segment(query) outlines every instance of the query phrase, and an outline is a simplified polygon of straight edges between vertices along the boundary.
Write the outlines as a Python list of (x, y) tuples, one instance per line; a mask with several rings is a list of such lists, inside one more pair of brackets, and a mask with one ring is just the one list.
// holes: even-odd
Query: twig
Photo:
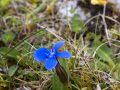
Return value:
[[(105, 15), (106, 7), (106, 3), (104, 6), (103, 13), (102, 17), (105, 30), (107, 39), (108, 39), (108, 42), (110, 39), (108, 31), (107, 26), (105, 19)], [(110, 41), (109, 43), (110, 47), (111, 45)]]

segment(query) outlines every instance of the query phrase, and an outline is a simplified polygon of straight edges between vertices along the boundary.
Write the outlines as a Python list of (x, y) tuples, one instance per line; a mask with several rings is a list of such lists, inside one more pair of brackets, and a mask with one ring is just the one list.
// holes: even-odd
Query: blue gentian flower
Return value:
[(51, 70), (54, 69), (59, 62), (58, 62), (57, 58), (70, 58), (72, 55), (70, 52), (66, 51), (59, 52), (58, 50), (64, 45), (65, 41), (60, 41), (56, 42), (56, 43), (51, 50), (43, 47), (44, 48), (39, 48), (35, 51), (33, 55), (34, 59), (38, 61), (39, 62), (43, 62), (45, 67), (47, 70)]

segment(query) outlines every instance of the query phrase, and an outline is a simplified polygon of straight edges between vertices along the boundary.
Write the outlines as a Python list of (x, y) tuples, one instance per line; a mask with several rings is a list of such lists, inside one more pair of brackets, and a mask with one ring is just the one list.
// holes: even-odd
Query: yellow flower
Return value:
[(108, 2), (105, 0), (91, 0), (91, 4), (96, 5), (104, 5)]

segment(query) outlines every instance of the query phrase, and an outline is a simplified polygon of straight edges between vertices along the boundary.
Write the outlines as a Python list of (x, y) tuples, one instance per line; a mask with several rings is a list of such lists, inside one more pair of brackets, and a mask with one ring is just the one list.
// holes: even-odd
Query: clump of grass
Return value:
[[(22, 2), (18, 0), (13, 2), (9, 0), (4, 0), (7, 2), (0, 1), (0, 5), (3, 4), (0, 10), (3, 13), (0, 13), (0, 25), (1, 23), (0, 30), (1, 30), (0, 35), (0, 89), (8, 89), (25, 88), (25, 87), (33, 89), (48, 90), (94, 90), (98, 89), (109, 90), (120, 90), (120, 64), (119, 60), (120, 52), (119, 54), (120, 43), (119, 38), (120, 34), (118, 30), (120, 23), (110, 17), (106, 16), (98, 15), (91, 18), (86, 22), (79, 20), (77, 14), (73, 17), (71, 22), (66, 22), (69, 24), (62, 22), (65, 26), (62, 31), (58, 33), (48, 27), (47, 21), (51, 20), (52, 23), (56, 17), (59, 19), (57, 16), (51, 19), (52, 15), (52, 11), (47, 13), (48, 9), (51, 10), (48, 3), (50, 2), (45, 1), (39, 2), (39, 0), (27, 1)], [(72, 58), (67, 60), (63, 59), (59, 60), (61, 67), (61, 71), (66, 72), (61, 78), (55, 70), (48, 71), (44, 68), (43, 64), (35, 61), (32, 55), (35, 50), (40, 47), (51, 47), (57, 40), (63, 40), (67, 43), (63, 49), (64, 50), (68, 49), (72, 54)], [(91, 20), (100, 17), (106, 18), (111, 20), (111, 22), (115, 22), (115, 25), (109, 30), (105, 29), (107, 34), (103, 35), (97, 35), (96, 32), (98, 31), (93, 32), (89, 32), (88, 29), (87, 24), (91, 22)], [(64, 79), (67, 74), (67, 84), (62, 83), (60, 79)], [(38, 17), (38, 15), (44, 13), (48, 19), (42, 17), (42, 19)], [(54, 0), (50, 4), (54, 6), (56, 2)], [(97, 22), (96, 27), (99, 27), (99, 24)], [(43, 24), (47, 25), (46, 28)], [(18, 4), (17, 8), (15, 6)], [(104, 26), (106, 24), (104, 21)], [(40, 6), (37, 4), (40, 3)], [(12, 7), (9, 6), (12, 5)], [(7, 12), (4, 11), (7, 10)], [(30, 11), (33, 10), (33, 12)]]

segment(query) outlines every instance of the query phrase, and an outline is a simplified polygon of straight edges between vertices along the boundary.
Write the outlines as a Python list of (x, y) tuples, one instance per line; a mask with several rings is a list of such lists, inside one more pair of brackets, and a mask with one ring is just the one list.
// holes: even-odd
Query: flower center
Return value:
[(51, 48), (49, 58), (53, 57), (54, 55), (55, 57), (55, 51), (52, 49)]

